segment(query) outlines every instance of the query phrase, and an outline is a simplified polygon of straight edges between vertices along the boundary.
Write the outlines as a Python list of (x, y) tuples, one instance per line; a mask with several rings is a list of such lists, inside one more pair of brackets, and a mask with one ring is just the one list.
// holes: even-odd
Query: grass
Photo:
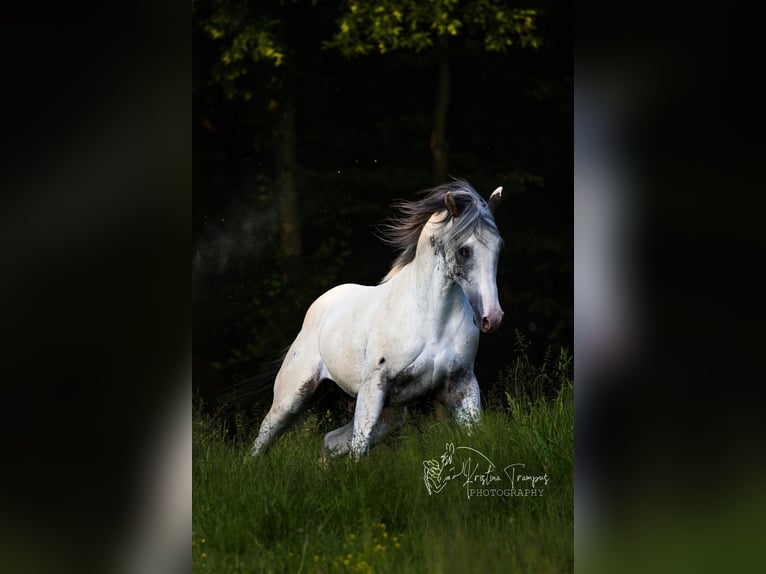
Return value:
[[(231, 438), (214, 420), (196, 412), (194, 421), (192, 572), (238, 573), (265, 572), (435, 572), (571, 572), (573, 568), (573, 387), (570, 375), (571, 360), (563, 351), (555, 366), (534, 369), (521, 354), (500, 382), (506, 391), (504, 401), (486, 408), (481, 423), (469, 432), (447, 421), (415, 414), (403, 429), (372, 449), (369, 457), (358, 464), (345, 457), (321, 463), (321, 441), (330, 421), (314, 412), (280, 439), (264, 456), (254, 460), (248, 454), (253, 435)], [(524, 463), (523, 472), (549, 477), (541, 496), (467, 496), (467, 489), (480, 484), (462, 486), (465, 476), (447, 483), (442, 491), (429, 495), (423, 480), (423, 460), (439, 460), (447, 443), (475, 448), (495, 463), (497, 480), (490, 486), (508, 490), (511, 480), (502, 470), (507, 464)], [(453, 456), (452, 474), (459, 474), (469, 452), (458, 448)], [(486, 461), (474, 453), (471, 464), (480, 463), (477, 475), (488, 470)], [(555, 392), (544, 385), (558, 382)]]

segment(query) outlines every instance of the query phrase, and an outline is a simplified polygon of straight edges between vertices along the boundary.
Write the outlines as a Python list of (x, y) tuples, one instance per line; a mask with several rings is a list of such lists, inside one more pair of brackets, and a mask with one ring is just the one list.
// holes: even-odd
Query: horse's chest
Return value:
[(439, 377), (435, 375), (434, 370), (432, 365), (412, 365), (395, 372), (388, 372), (384, 373), (382, 383), (386, 388), (387, 403), (399, 403), (408, 401), (419, 397), (433, 391), (440, 383)]

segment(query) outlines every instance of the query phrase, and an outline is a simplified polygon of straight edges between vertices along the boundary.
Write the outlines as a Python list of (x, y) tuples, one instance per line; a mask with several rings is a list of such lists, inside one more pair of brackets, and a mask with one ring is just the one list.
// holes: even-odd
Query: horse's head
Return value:
[(447, 276), (460, 286), (467, 298), (473, 311), (474, 324), (484, 333), (494, 332), (500, 325), (503, 317), (503, 311), (499, 303), (496, 279), (499, 254), (502, 242), (494, 220), (493, 213), (502, 200), (502, 188), (498, 187), (491, 195), (488, 204), (472, 190), (447, 191), (444, 200), (450, 220), (444, 227), (440, 238), (431, 240), (442, 245), (435, 246), (443, 250)]

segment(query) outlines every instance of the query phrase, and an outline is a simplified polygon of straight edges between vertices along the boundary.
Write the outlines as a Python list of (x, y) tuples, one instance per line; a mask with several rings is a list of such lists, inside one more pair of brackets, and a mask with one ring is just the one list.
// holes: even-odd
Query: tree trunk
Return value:
[(447, 180), (448, 150), (448, 144), (446, 136), (447, 113), (450, 95), (450, 68), (447, 37), (439, 37), (437, 48), (438, 74), (433, 129), (431, 137), (431, 145), (433, 161), (432, 173), (434, 186), (440, 184)]
[(302, 255), (301, 236), (301, 231), (296, 180), (297, 164), (296, 159), (295, 114), (293, 97), (289, 92), (278, 112), (279, 116), (274, 130), (276, 178), (275, 186), (279, 211), (281, 232), (281, 244), (284, 254), (291, 258), (298, 258)]

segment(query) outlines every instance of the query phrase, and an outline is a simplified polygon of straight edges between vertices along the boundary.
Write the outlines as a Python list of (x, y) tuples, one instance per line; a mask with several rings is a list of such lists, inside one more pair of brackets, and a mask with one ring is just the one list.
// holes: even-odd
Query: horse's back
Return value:
[(337, 329), (341, 329), (347, 332), (350, 327), (353, 332), (353, 325), (358, 325), (371, 315), (371, 307), (370, 302), (376, 288), (371, 286), (366, 286), (355, 284), (342, 284), (327, 291), (315, 300), (309, 308), (305, 316), (301, 331), (301, 335), (319, 337), (328, 332)]
[(320, 327), (325, 321), (351, 313), (359, 313), (356, 309), (359, 300), (370, 294), (374, 287), (348, 283), (337, 286), (325, 292), (312, 303), (304, 320), (304, 327)]

